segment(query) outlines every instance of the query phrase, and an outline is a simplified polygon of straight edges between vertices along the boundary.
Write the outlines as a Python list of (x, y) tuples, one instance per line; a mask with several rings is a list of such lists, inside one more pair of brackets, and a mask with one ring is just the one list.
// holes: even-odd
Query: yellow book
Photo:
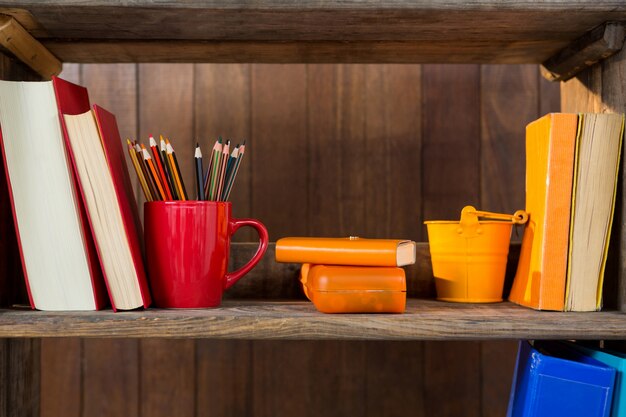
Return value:
[(526, 210), (530, 218), (525, 227), (518, 267), (509, 298), (514, 303), (541, 310), (563, 310), (566, 284), (570, 215), (572, 195), (573, 172), (578, 121), (578, 114), (551, 113), (529, 124), (526, 128)]
[(575, 163), (569, 246), (569, 263), (565, 307), (565, 311), (593, 311), (601, 309), (603, 280), (614, 209), (624, 124), (624, 114), (580, 114), (580, 134), (577, 142)]
[(416, 243), (409, 240), (387, 239), (371, 239), (354, 237), (342, 238), (307, 237), (288, 237), (277, 240), (276, 245), (276, 262), (321, 264), (332, 265), (375, 266), (403, 266), (415, 263), (416, 255)]

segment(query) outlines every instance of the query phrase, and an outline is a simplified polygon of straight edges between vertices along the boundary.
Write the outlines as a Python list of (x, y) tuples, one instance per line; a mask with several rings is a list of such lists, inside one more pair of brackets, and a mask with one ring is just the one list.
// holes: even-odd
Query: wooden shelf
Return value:
[(517, 339), (626, 339), (626, 315), (616, 312), (578, 313), (539, 312), (506, 303), (480, 305), (447, 303), (430, 300), (409, 299), (405, 314), (368, 314), (330, 315), (317, 312), (311, 303), (302, 301), (277, 302), (263, 301), (226, 301), (221, 308), (202, 310), (169, 310), (151, 309), (139, 312), (45, 312), (25, 310), (0, 310), (0, 337), (132, 337), (262, 339), (333, 339), (436, 340)]
[(478, 2), (455, 0), (347, 0), (339, 2), (322, 0), (293, 2), (281, 0), (246, 1), (242, 0), (192, 0), (181, 2), (148, 0), (120, 1), (31, 0), (3, 2), (3, 12), (12, 15), (62, 61), (69, 62), (397, 62), (541, 63), (590, 30), (608, 21), (626, 20), (626, 3), (617, 0), (588, 2), (569, 0), (518, 1), (485, 0)]

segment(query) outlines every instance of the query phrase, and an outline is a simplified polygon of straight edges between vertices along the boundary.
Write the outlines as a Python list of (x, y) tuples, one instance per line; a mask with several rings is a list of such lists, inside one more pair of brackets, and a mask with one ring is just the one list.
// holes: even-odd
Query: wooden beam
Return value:
[(58, 39), (42, 39), (43, 44), (64, 62), (85, 63), (190, 63), (397, 63), (516, 63), (537, 62), (562, 46), (564, 41), (552, 40), (542, 42), (526, 41), (515, 42), (497, 39), (490, 41), (448, 40), (410, 41), (249, 41), (225, 40), (210, 41), (200, 40), (157, 40), (93, 39), (72, 40)]
[(108, 338), (133, 337), (237, 339), (281, 339), (304, 340), (320, 339), (385, 340), (467, 340), (492, 339), (626, 339), (625, 314), (616, 311), (581, 313), (551, 312), (537, 311), (508, 303), (480, 304), (452, 303), (421, 299), (408, 299), (405, 314), (326, 314), (318, 312), (311, 302), (303, 301), (225, 301), (221, 307), (212, 309), (151, 309), (140, 311), (114, 313), (110, 310), (94, 312), (47, 312), (27, 310), (0, 310), (0, 337), (101, 337)]
[(625, 23), (617, 22), (609, 22), (596, 28), (574, 41), (567, 47), (544, 62), (541, 67), (542, 76), (551, 81), (566, 81), (574, 76), (586, 68), (591, 66), (600, 61), (609, 57), (622, 49), (626, 35), (626, 28)]
[(0, 45), (39, 74), (43, 79), (50, 79), (51, 77), (60, 73), (62, 69), (62, 63), (38, 41), (25, 30), (13, 17), (6, 15), (0, 15)]

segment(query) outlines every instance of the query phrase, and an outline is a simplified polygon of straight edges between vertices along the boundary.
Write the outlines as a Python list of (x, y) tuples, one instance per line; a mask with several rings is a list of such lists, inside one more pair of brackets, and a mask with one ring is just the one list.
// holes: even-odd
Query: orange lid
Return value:
[(310, 298), (309, 291), (323, 291), (327, 292), (336, 291), (406, 291), (405, 271), (401, 268), (393, 267), (372, 267), (350, 266), (334, 266), (303, 264), (300, 277), (306, 296)]

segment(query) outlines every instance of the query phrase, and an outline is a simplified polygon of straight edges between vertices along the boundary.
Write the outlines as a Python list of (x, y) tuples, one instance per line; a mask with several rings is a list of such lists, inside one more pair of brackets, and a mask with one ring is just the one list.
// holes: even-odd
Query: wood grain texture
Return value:
[(86, 339), (82, 341), (83, 349), (82, 392), (81, 416), (108, 417), (127, 415), (139, 415), (140, 410), (139, 383), (139, 356), (138, 341), (134, 339)]
[[(481, 174), (481, 206), (484, 210), (505, 213), (512, 213), (525, 207), (525, 126), (538, 117), (539, 88), (537, 67), (533, 65), (513, 66), (492, 65), (481, 67), (481, 156), (480, 160)], [(517, 241), (521, 240), (521, 233)]]
[(539, 94), (540, 98), (539, 105), (539, 116), (545, 115), (551, 112), (561, 112), (561, 95), (560, 91), (561, 87), (560, 83), (551, 82), (542, 77), (539, 77)]
[(21, 25), (33, 36), (37, 38), (40, 37), (44, 37), (47, 35), (45, 30), (33, 16), (27, 10), (19, 8), (0, 7), (0, 14), (10, 16), (14, 18)]
[(480, 161), (480, 109), (478, 105), (480, 96), (480, 67), (472, 65), (455, 66), (425, 65), (423, 69), (423, 97), (422, 178), (423, 220), (447, 220), (459, 218), (462, 207), (469, 204), (476, 206), (480, 205), (480, 177), (479, 173)]
[(372, 65), (366, 67), (365, 82), (366, 91), (365, 104), (365, 150), (366, 160), (363, 166), (365, 173), (365, 191), (363, 200), (366, 208), (366, 231), (369, 236), (381, 238), (390, 237), (409, 239), (418, 241), (422, 240), (420, 218), (422, 169), (421, 162), (421, 118), (422, 114), (421, 91), (421, 67), (401, 65)]
[[(336, 171), (337, 193), (338, 198), (329, 200), (329, 196), (325, 197), (312, 196), (312, 198), (321, 198), (325, 204), (339, 204), (339, 209), (338, 215), (333, 223), (341, 232), (345, 236), (360, 236), (366, 231), (367, 223), (367, 207), (364, 201), (365, 196), (369, 191), (365, 179), (365, 164), (369, 163), (365, 147), (366, 133), (366, 116), (365, 112), (367, 95), (365, 87), (366, 65), (340, 65), (337, 69), (337, 84), (336, 88), (337, 100), (337, 150), (340, 154), (340, 165), (337, 170), (328, 172), (331, 177)], [(312, 174), (312, 178), (327, 175), (326, 171), (317, 171)], [(322, 193), (326, 191), (320, 189), (317, 193)]]
[[(168, 34), (166, 38), (183, 40), (294, 41), (406, 41), (418, 45), (428, 45), (438, 41), (432, 51), (438, 51), (438, 62), (463, 59), (467, 62), (477, 55), (491, 55), (501, 62), (506, 59), (516, 62), (542, 62), (588, 30), (607, 21), (624, 19), (626, 12), (620, 2), (605, 2), (593, 5), (559, 1), (553, 2), (492, 3), (486, 2), (468, 4), (456, 1), (389, 2), (382, 4), (371, 2), (332, 2), (290, 3), (279, 1), (257, 3), (195, 2), (175, 3), (171, 2), (97, 3), (59, 1), (40, 3), (13, 1), (6, 6), (24, 7), (34, 15), (52, 38), (63, 39), (130, 40), (163, 39), (163, 32)], [(154, 50), (143, 48), (133, 48), (146, 59), (155, 54)], [(460, 40), (466, 41), (465, 48), (450, 51)], [(55, 50), (62, 59), (71, 59), (71, 55)], [(563, 19), (554, 20), (553, 13), (558, 10)], [(292, 46), (292, 54), (307, 55)], [(171, 53), (164, 58), (174, 59), (181, 54)], [(493, 39), (499, 39), (505, 43), (494, 46)], [(341, 62), (342, 54), (336, 52), (333, 56)], [(124, 13), (118, 13), (118, 7), (124, 7)], [(119, 50), (110, 57), (122, 55)], [(524, 25), (516, 24), (523, 19)], [(154, 31), (156, 25), (162, 30)]]
[(425, 377), (424, 342), (391, 342), (369, 341), (364, 343), (366, 351), (365, 392), (366, 416), (370, 417), (385, 416), (405, 416), (409, 413), (415, 416), (426, 416), (425, 389), (429, 382)]
[[(344, 84), (345, 77), (338, 65), (311, 64), (306, 66), (307, 78), (307, 117), (308, 203), (307, 232), (313, 236), (336, 236), (348, 234), (339, 220), (344, 210), (343, 188), (341, 179), (344, 168), (343, 163), (345, 159), (357, 158), (362, 155), (357, 146), (359, 138), (348, 135), (342, 135), (341, 129), (347, 107), (344, 100), (340, 100), (340, 84)], [(350, 148), (355, 148), (355, 152), (350, 152)], [(330, 223), (329, 219), (335, 219)]]
[(178, 63), (274, 63), (278, 64), (293, 63), (391, 63), (408, 64), (442, 62), (449, 63), (500, 63), (515, 64), (540, 62), (567, 45), (567, 42), (550, 40), (538, 42), (533, 40), (513, 41), (492, 38), (478, 41), (462, 39), (448, 40), (435, 39), (415, 41), (407, 40), (376, 40), (336, 41), (332, 40), (310, 41), (247, 40), (243, 41), (221, 40), (214, 41), (196, 40), (116, 40), (100, 39), (42, 40), (44, 46), (65, 62), (92, 63), (157, 63), (161, 62)]
[(73, 313), (65, 312), (41, 312), (0, 310), (0, 337), (98, 337), (127, 338), (132, 337), (258, 339), (361, 339), (386, 340), (537, 339), (626, 339), (622, 313), (612, 311), (584, 314), (548, 313), (526, 309), (506, 302), (490, 305), (457, 304), (409, 298), (405, 314), (393, 315), (380, 314), (329, 315), (317, 312), (311, 303), (302, 301), (225, 301), (221, 308), (209, 310), (166, 310), (152, 309), (140, 312), (114, 313), (110, 311)]
[(551, 81), (567, 81), (585, 68), (589, 67), (613, 55), (621, 50), (624, 43), (624, 39), (626, 35), (626, 28), (622, 23), (610, 22), (599, 26), (586, 33), (559, 52), (542, 63), (541, 68), (543, 76)]
[(252, 341), (244, 340), (197, 340), (196, 345), (196, 409), (198, 417), (211, 417), (215, 416), (234, 417), (254, 415), (252, 407), (253, 389), (253, 372)]
[[(505, 5), (485, 3), (471, 6), (460, 2), (390, 2), (385, 6), (374, 1), (368, 2), (347, 2), (337, 5), (331, 2), (311, 3), (264, 2), (256, 5), (223, 2), (214, 4), (185, 2), (183, 6), (156, 2), (124, 4), (124, 14), (117, 12), (121, 4), (78, 4), (71, 2), (72, 7), (62, 7), (63, 2), (33, 5), (23, 2), (4, 2), (9, 6), (22, 6), (31, 12), (46, 30), (50, 38), (103, 39), (157, 39), (228, 40), (406, 40), (465, 39), (473, 41), (487, 41), (496, 37), (510, 41), (534, 41), (538, 43), (563, 40), (574, 40), (588, 30), (610, 20), (618, 20), (626, 15), (626, 9), (616, 2), (601, 4), (593, 8), (574, 2), (569, 4), (562, 2), (534, 2), (531, 7), (513, 9), (510, 2)], [(554, 20), (553, 11), (558, 10), (564, 19)], [(153, 29), (157, 24), (167, 36)], [(518, 25), (519, 20), (524, 19), (525, 25)]]
[(452, 416), (465, 416), (472, 417), (481, 415), (480, 400), (481, 387), (476, 382), (480, 375), (480, 342), (430, 342), (424, 343), (424, 371), (426, 384), (424, 390), (425, 415)]
[(306, 101), (306, 74), (304, 65), (285, 66), (253, 65), (251, 72), (251, 136), (246, 146), (246, 162), (254, 174), (252, 181), (251, 202), (253, 215), (267, 226), (271, 242), (281, 237), (306, 234), (308, 228), (306, 222), (308, 209), (307, 190)]
[(195, 382), (196, 384), (195, 340), (174, 340), (146, 339), (140, 341), (140, 396), (139, 403), (142, 416), (169, 416), (194, 417), (196, 413)]
[(600, 65), (596, 65), (581, 72), (575, 77), (561, 84), (561, 111), (573, 113), (586, 112), (602, 112), (602, 69)]
[[(194, 66), (194, 119), (196, 136), (202, 147), (203, 156), (205, 156), (205, 169), (208, 169), (208, 158), (215, 142), (219, 136), (225, 139), (231, 139), (233, 145), (250, 139), (250, 102), (251, 98), (250, 81), (250, 65), (245, 64), (223, 65), (199, 65)], [(251, 166), (246, 158), (240, 166), (230, 198), (234, 216), (239, 218), (252, 217), (251, 196)], [(254, 241), (258, 239), (255, 233), (246, 227), (232, 237), (235, 242)]]
[(0, 391), (0, 417), (28, 417), (40, 415), (40, 402), (39, 398), (40, 386), (40, 339), (1, 339), (0, 344), (0, 374), (4, 382)]
[(40, 402), (41, 417), (54, 417), (58, 416), (81, 417), (82, 346), (81, 340), (77, 338), (52, 338), (41, 340), (41, 379)]
[(481, 417), (500, 417), (506, 414), (515, 365), (518, 341), (489, 341), (481, 343), (480, 357), (481, 363)]
[(363, 417), (366, 405), (363, 401), (364, 381), (361, 376), (365, 364), (365, 347), (363, 343), (340, 341), (333, 342), (323, 341), (305, 341), (299, 340), (286, 342), (266, 341), (254, 342), (253, 361), (254, 365), (253, 376), (253, 406), (254, 414), (260, 416), (317, 416), (321, 415), (336, 416), (354, 415)]
[(138, 99), (141, 104), (139, 108), (139, 133), (138, 140), (149, 147), (148, 137), (151, 133), (158, 141), (160, 134), (169, 139), (174, 148), (183, 179), (188, 198), (195, 199), (194, 160), (194, 153), (197, 140), (194, 128), (194, 81), (192, 64), (140, 64), (139, 71)]
[(538, 12), (560, 11), (561, 7), (576, 6), (572, 12), (589, 11), (623, 11), (626, 7), (617, 0), (601, 0), (591, 3), (582, 3), (570, 0), (543, 0), (539, 2), (528, 0), (509, 2), (485, 1), (478, 3), (470, 3), (460, 0), (418, 0), (414, 1), (394, 0), (374, 1), (376, 0), (360, 1), (351, 0), (338, 3), (327, 0), (319, 0), (308, 2), (290, 2), (282, 0), (267, 0), (252, 6), (244, 0), (229, 1), (225, 0), (190, 0), (183, 2), (172, 1), (136, 0), (129, 1), (117, 0), (109, 1), (103, 0), (9, 0), (5, 4), (30, 8), (36, 5), (40, 6), (43, 10), (57, 9), (64, 5), (89, 6), (96, 10), (106, 6), (124, 7), (129, 9), (150, 7), (162, 10), (192, 10), (205, 8), (210, 9), (265, 9), (269, 11), (278, 10), (315, 10), (331, 6), (337, 11), (354, 9), (357, 4), (364, 10), (392, 9), (403, 10), (409, 10), (417, 8), (427, 10), (458, 10), (462, 11), (481, 10), (493, 10), (495, 5), (500, 6), (495, 10), (505, 13), (509, 11), (526, 11), (533, 8)]
[[(462, 207), (469, 204), (476, 206), (480, 204), (481, 177), (480, 168), (480, 109), (478, 105), (480, 98), (480, 67), (472, 65), (459, 66), (425, 65), (423, 69), (423, 107), (422, 111), (423, 123), (422, 181), (423, 220), (458, 219)], [(462, 345), (425, 342), (424, 347), (425, 362), (424, 380), (429, 382), (424, 389), (425, 415), (454, 416), (459, 415), (474, 416), (480, 413), (478, 397), (480, 387), (468, 381), (476, 381), (480, 374), (480, 365), (477, 355), (479, 344)], [(444, 363), (446, 368), (445, 374), (439, 369)]]
[(56, 57), (36, 39), (16, 20), (11, 16), (0, 14), (0, 45), (42, 77), (42, 79), (50, 80), (52, 76), (58, 75), (62, 69), (62, 62)]

